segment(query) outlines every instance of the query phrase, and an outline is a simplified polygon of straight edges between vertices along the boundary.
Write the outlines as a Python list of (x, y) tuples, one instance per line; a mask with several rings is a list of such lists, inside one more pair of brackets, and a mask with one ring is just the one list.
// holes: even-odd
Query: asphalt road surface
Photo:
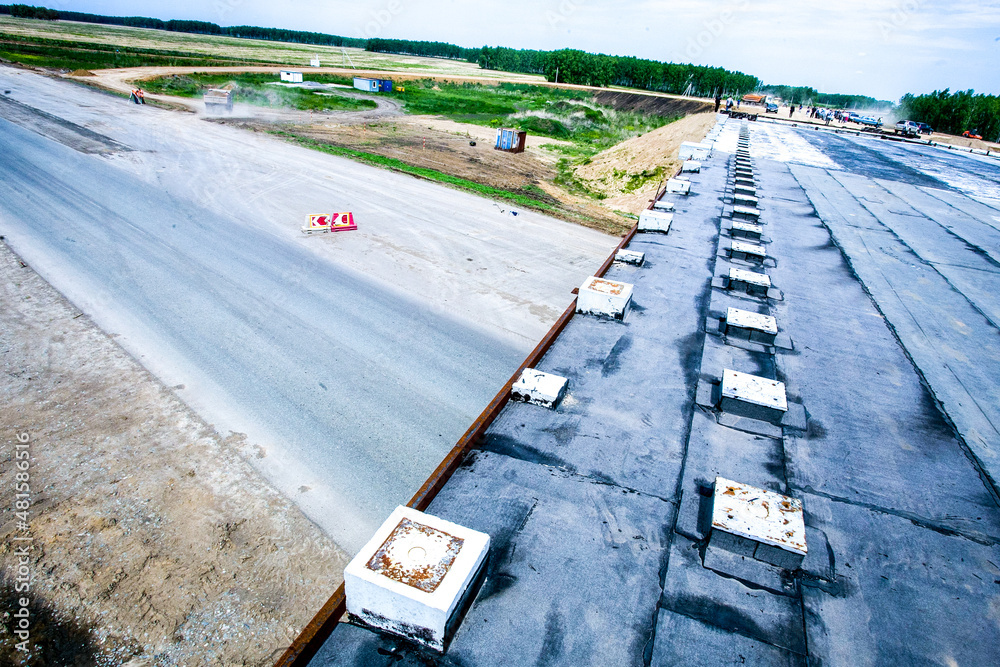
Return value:
[(776, 123), (760, 123), (754, 126), (755, 158), (785, 162), (839, 248), (929, 388), (935, 400), (962, 437), (968, 451), (995, 486), (1000, 477), (1000, 295), (1000, 159), (881, 139), (869, 135), (794, 128)]
[[(0, 69), (0, 87), (13, 90), (0, 103), (0, 228), (14, 250), (218, 429), (247, 435), (242, 449), (261, 471), (350, 553), (360, 546), (394, 506), (408, 500), (572, 297), (568, 293), (606, 256), (616, 239), (538, 215), (505, 216), (487, 200), (201, 121), (190, 115), (129, 106), (115, 98), (22, 72)], [(355, 211), (364, 233), (303, 239), (297, 229), (304, 213), (334, 208)]]

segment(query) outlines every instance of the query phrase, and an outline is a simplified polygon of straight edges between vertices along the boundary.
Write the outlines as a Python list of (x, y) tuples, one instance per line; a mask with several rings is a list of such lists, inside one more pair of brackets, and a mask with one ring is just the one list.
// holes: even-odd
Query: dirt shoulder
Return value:
[[(273, 490), (235, 451), (239, 436), (224, 440), (0, 242), (0, 377), (2, 452), (0, 456), (0, 487), (10, 495), (1, 501), (4, 610), (11, 609), (12, 575), (18, 537), (30, 537), (34, 643), (45, 645), (28, 662), (12, 648), (14, 636), (0, 634), (0, 663), (33, 665), (270, 665), (339, 584), (347, 557), (287, 499)], [(19, 528), (14, 506), (15, 444), (18, 433), (30, 434), (30, 530)]]

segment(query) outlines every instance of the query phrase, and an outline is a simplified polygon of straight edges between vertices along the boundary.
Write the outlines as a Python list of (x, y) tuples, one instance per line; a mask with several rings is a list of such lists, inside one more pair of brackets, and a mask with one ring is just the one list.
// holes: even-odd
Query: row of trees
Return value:
[(20, 18), (29, 18), (45, 20), (56, 20), (60, 18), (60, 12), (56, 10), (51, 9), (20, 4), (12, 5), (0, 5), (0, 14), (8, 14)]
[(369, 40), (331, 35), (322, 33), (251, 26), (239, 26), (223, 27), (211, 22), (187, 20), (174, 20), (164, 21), (156, 18), (135, 16), (125, 17), (101, 15), (79, 12), (56, 10), (25, 5), (0, 5), (0, 14), (8, 14), (16, 17), (52, 20), (57, 19), (107, 25), (118, 25), (199, 34), (207, 34), (296, 43), (365, 48)]
[(968, 130), (990, 141), (1000, 140), (1000, 97), (993, 95), (977, 94), (972, 90), (951, 92), (946, 89), (918, 96), (907, 94), (900, 100), (900, 116), (914, 121), (927, 123), (937, 131), (953, 134), (960, 134)]
[(251, 26), (234, 26), (222, 28), (223, 34), (233, 37), (318, 45), (341, 47), (341, 46), (361, 48), (365, 48), (369, 40), (361, 38), (354, 38), (314, 32), (292, 30)]
[(472, 62), (477, 62), (481, 50), (477, 48), (467, 48), (444, 42), (377, 38), (372, 38), (367, 40), (361, 40), (361, 46), (367, 50), (373, 52), (447, 58)]
[(680, 94), (688, 94), (709, 97), (716, 95), (741, 95), (754, 90), (760, 85), (760, 80), (753, 76), (716, 67), (669, 63), (632, 57), (595, 54), (573, 49), (566, 49), (555, 51), (518, 50), (502, 47), (485, 47), (480, 50), (478, 64), (485, 69), (490, 69), (544, 75), (548, 80), (575, 84), (601, 86), (613, 85)]
[(892, 102), (884, 100), (878, 100), (870, 96), (828, 93), (820, 93), (815, 88), (804, 86), (767, 85), (760, 88), (761, 92), (778, 97), (787, 103), (793, 104), (814, 105), (836, 108), (855, 109), (887, 109), (893, 106)]

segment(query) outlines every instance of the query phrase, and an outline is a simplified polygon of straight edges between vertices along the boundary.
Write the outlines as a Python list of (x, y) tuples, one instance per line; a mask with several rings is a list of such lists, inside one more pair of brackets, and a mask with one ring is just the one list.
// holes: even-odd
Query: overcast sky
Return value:
[(445, 41), (465, 46), (498, 45), (549, 50), (566, 47), (660, 60), (720, 66), (756, 75), (767, 83), (813, 86), (823, 92), (859, 93), (894, 101), (907, 92), (920, 93), (945, 88), (1000, 94), (1000, 3), (935, 0), (629, 0), (618, 2), (591, 0), (360, 0), (345, 2), (305, 0), (38, 0), (32, 4), (94, 13), (208, 20), (223, 25), (255, 25), (317, 31), (356, 37), (374, 36)]

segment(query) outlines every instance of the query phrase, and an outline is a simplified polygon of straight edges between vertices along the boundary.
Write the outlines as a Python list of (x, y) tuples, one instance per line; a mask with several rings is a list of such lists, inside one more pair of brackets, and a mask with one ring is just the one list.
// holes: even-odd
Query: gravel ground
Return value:
[[(0, 639), (0, 663), (42, 665), (270, 665), (339, 583), (347, 557), (287, 499), (268, 486), (254, 469), (237, 454), (238, 437), (222, 438), (7, 248), (0, 243), (0, 435), (0, 487), (11, 496), (0, 501), (0, 559), (4, 574), (2, 606), (6, 620)], [(12, 648), (15, 639), (8, 627), (17, 546), (30, 543), (33, 654), (30, 659)], [(14, 509), (15, 443), (19, 433), (31, 434), (29, 530), (19, 528)]]

